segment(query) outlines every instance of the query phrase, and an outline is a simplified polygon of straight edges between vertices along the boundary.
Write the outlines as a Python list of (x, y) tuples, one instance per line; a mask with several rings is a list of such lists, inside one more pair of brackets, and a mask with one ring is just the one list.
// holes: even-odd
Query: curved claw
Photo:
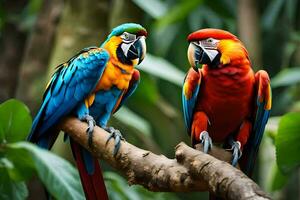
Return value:
[(210, 150), (212, 147), (212, 141), (207, 131), (202, 131), (200, 134), (200, 138), (199, 136), (200, 141), (203, 145), (203, 149), (204, 153), (207, 153), (209, 149)]
[(234, 151), (233, 152), (232, 154), (233, 156), (231, 164), (235, 167), (237, 164), (239, 159), (242, 155), (241, 147), (241, 143), (238, 141), (233, 141), (231, 142), (231, 146), (232, 146), (230, 150)]
[(110, 135), (106, 141), (106, 145), (113, 137), (115, 141), (114, 143), (115, 143), (114, 145), (113, 156), (117, 156), (116, 155), (118, 152), (120, 148), (121, 144), (121, 140), (125, 140), (124, 139), (120, 131), (116, 129), (115, 129), (112, 127), (104, 127), (103, 129), (110, 133)]
[(88, 135), (88, 146), (91, 147), (92, 145), (93, 140), (92, 142), (94, 128), (96, 124), (96, 123), (93, 117), (89, 115), (86, 115), (80, 120), (85, 121), (88, 123), (88, 127), (86, 131)]

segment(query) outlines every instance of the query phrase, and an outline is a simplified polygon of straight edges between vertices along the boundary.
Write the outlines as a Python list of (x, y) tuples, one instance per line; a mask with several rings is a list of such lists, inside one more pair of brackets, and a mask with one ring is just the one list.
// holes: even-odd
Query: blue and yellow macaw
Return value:
[[(89, 47), (83, 49), (68, 61), (58, 66), (56, 70), (48, 84), (44, 94), (42, 104), (34, 120), (28, 140), (35, 143), (43, 148), (50, 149), (54, 143), (58, 135), (59, 131), (54, 126), (64, 117), (71, 114), (88, 123), (88, 127), (87, 131), (89, 139), (89, 145), (92, 145), (93, 129), (96, 124), (103, 128), (111, 133), (111, 138), (115, 138), (115, 145), (114, 154), (116, 154), (120, 146), (120, 140), (122, 137), (119, 131), (111, 127), (106, 126), (110, 117), (124, 102), (135, 90), (140, 80), (140, 76), (139, 71), (134, 68), (143, 60), (146, 53), (146, 46), (145, 39), (147, 35), (147, 30), (140, 25), (133, 23), (127, 23), (114, 28), (105, 41), (100, 47)], [(108, 199), (100, 167), (98, 161), (86, 150), (70, 138), (71, 147), (77, 164), (85, 194), (87, 199)]]

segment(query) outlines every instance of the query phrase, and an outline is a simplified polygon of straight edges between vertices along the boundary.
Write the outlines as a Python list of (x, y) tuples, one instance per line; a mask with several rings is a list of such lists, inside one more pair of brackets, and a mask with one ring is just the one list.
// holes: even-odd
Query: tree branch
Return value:
[[(154, 154), (149, 151), (141, 149), (124, 141), (121, 142), (121, 147), (116, 157), (113, 156), (114, 141), (112, 140), (106, 144), (109, 133), (98, 127), (94, 128), (93, 145), (90, 149), (88, 146), (86, 131), (87, 127), (86, 123), (81, 122), (75, 118), (67, 118), (62, 121), (59, 127), (63, 131), (68, 133), (72, 138), (90, 151), (94, 156), (104, 160), (126, 177), (130, 185), (135, 184), (139, 184), (152, 191), (184, 192), (197, 191), (210, 191), (219, 196), (228, 199), (270, 199), (256, 184), (239, 170), (224, 162), (202, 152), (191, 148), (182, 142), (176, 146), (175, 159), (169, 159), (163, 155), (158, 155)], [(223, 149), (213, 147), (210, 153), (214, 156), (230, 162), (231, 154)]]

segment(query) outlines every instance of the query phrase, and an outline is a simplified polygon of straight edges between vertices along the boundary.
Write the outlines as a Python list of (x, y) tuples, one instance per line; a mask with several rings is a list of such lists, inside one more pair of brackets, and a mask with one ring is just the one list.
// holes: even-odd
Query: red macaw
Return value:
[[(58, 66), (49, 83), (43, 97), (43, 101), (39, 111), (34, 120), (28, 140), (35, 143), (43, 148), (50, 149), (58, 136), (59, 130), (55, 129), (55, 125), (64, 117), (71, 114), (88, 123), (87, 133), (89, 138), (87, 143), (92, 144), (93, 132), (95, 123), (111, 133), (111, 135), (108, 139), (115, 138), (115, 148), (113, 154), (115, 155), (118, 151), (122, 137), (119, 131), (111, 127), (107, 127), (107, 123), (113, 113), (117, 111), (124, 102), (136, 89), (140, 79), (139, 71), (135, 68), (144, 58), (146, 51), (146, 46), (145, 39), (147, 35), (147, 30), (140, 25), (133, 23), (127, 23), (114, 28), (101, 47), (89, 47), (82, 50), (68, 61)], [(97, 159), (92, 156), (89, 152), (70, 138), (71, 147), (79, 172), (84, 191), (87, 199), (92, 200), (104, 200), (108, 198), (101, 171), (100, 166)]]
[[(205, 153), (211, 148), (212, 142), (224, 144), (224, 147), (230, 147), (233, 153), (232, 164), (234, 167), (238, 162), (241, 157), (240, 165), (243, 172), (251, 177), (255, 161), (264, 130), (269, 117), (271, 106), (271, 93), (270, 80), (267, 72), (262, 70), (254, 74), (246, 49), (238, 38), (229, 32), (217, 29), (203, 29), (192, 33), (188, 37), (189, 45), (187, 54), (189, 62), (191, 66), (185, 78), (182, 93), (183, 107), (185, 123), (193, 145), (197, 143), (203, 143)], [(203, 64), (201, 69), (197, 68), (201, 64)]]

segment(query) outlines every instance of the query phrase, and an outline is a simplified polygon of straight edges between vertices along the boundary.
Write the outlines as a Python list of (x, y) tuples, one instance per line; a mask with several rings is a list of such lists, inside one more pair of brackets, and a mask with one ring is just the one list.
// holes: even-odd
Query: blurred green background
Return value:
[[(289, 112), (300, 112), (300, 0), (218, 0), (214, 1), (206, 0), (73, 0), (2, 0), (0, 6), (0, 103), (13, 97), (23, 101), (30, 109), (33, 117), (36, 113), (47, 81), (57, 65), (67, 60), (82, 48), (95, 45), (100, 45), (113, 27), (125, 22), (134, 22), (142, 24), (148, 31), (146, 58), (138, 68), (141, 72), (141, 82), (136, 92), (112, 119), (111, 124), (121, 130), (126, 139), (139, 147), (174, 158), (174, 146), (182, 140), (189, 144), (189, 140), (184, 127), (181, 105), (181, 86), (185, 72), (189, 67), (186, 54), (188, 44), (186, 40), (187, 35), (196, 30), (209, 27), (225, 29), (237, 35), (249, 51), (254, 70), (266, 69), (272, 78), (273, 102), (272, 117), (268, 124), (266, 133), (262, 145), (255, 175), (255, 181), (275, 199), (300, 199), (300, 179), (299, 162), (291, 170), (285, 171), (276, 165), (275, 144), (281, 143), (276, 140), (278, 125), (281, 116)], [(183, 199), (206, 198), (207, 194), (203, 193), (186, 193), (176, 194), (166, 193), (152, 194), (137, 186), (131, 186), (129, 190), (125, 182), (113, 172), (107, 172), (106, 177), (113, 180), (109, 184), (112, 199)], [(72, 162), (68, 145), (63, 143), (61, 139), (55, 144), (53, 151), (66, 158)], [(37, 180), (29, 181), (30, 194), (29, 199), (40, 199), (34, 191), (40, 191)], [(285, 152), (286, 157), (296, 157), (300, 150), (299, 143), (294, 152)], [(300, 124), (295, 124), (294, 134), (300, 134)], [(104, 163), (103, 168), (107, 171), (114, 171)], [(293, 116), (286, 121), (294, 121)], [(279, 129), (284, 133), (286, 129)]]

